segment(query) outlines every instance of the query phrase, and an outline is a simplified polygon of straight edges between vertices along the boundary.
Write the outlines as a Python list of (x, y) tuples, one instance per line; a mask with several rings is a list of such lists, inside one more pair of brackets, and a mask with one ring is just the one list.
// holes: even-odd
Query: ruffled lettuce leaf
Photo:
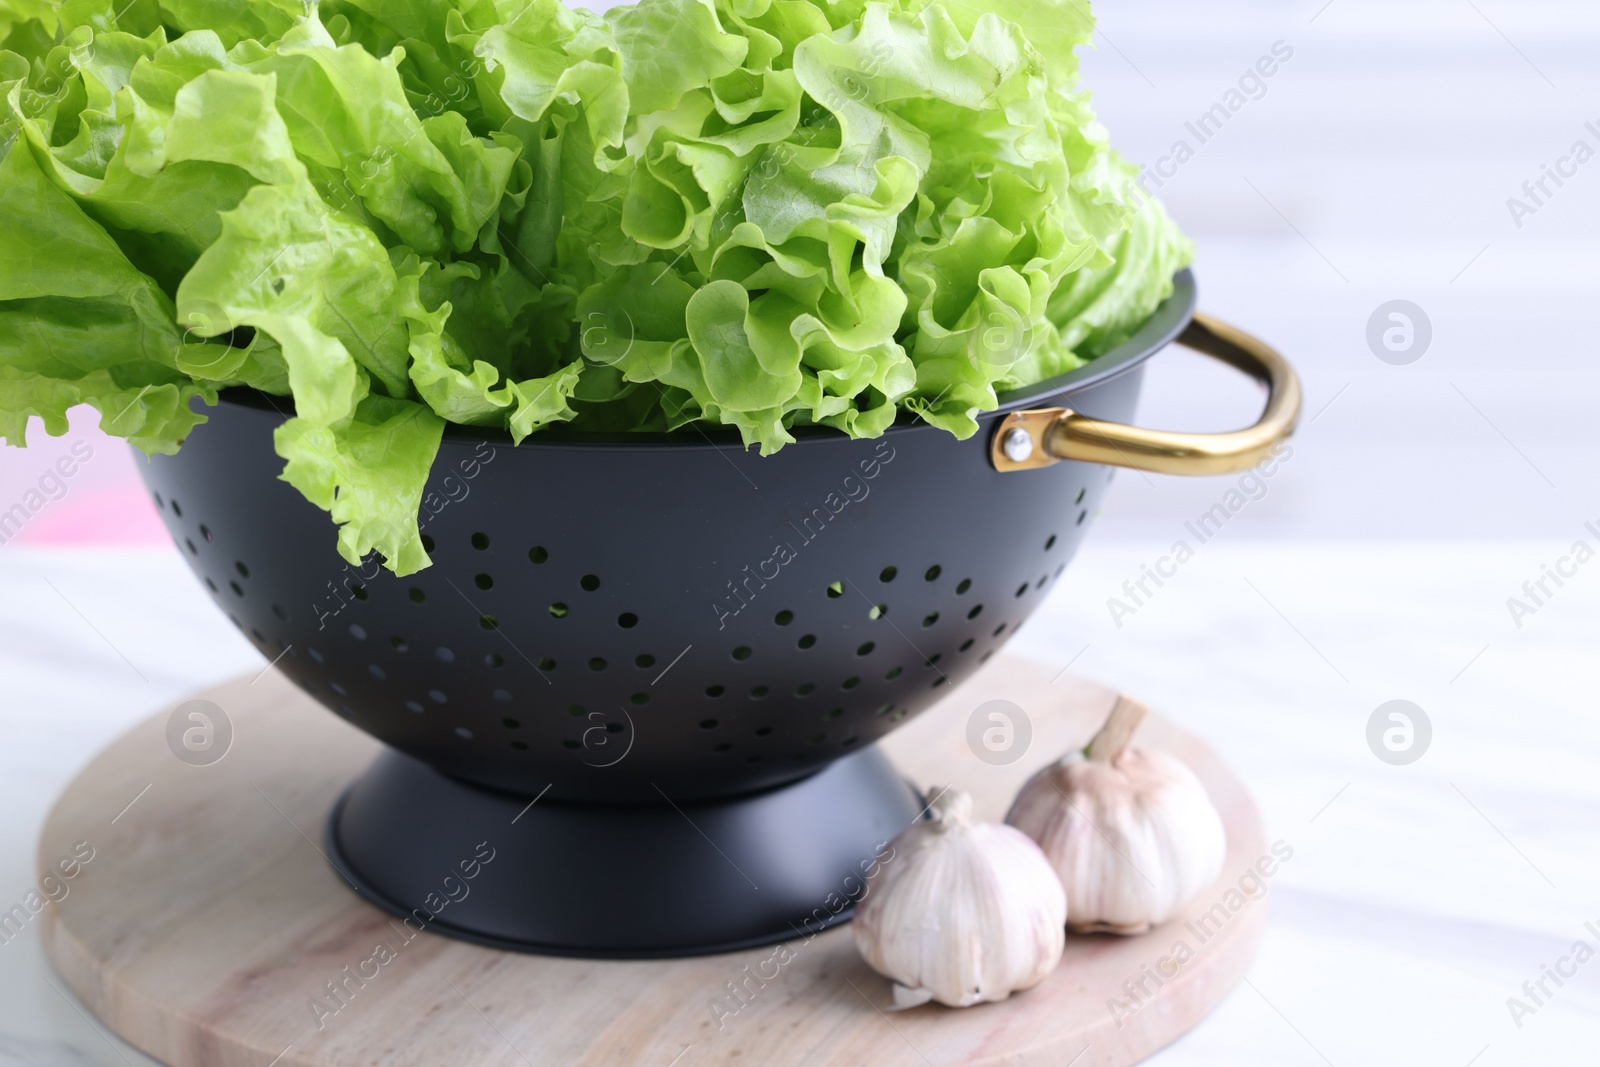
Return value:
[(373, 396), (365, 398), (349, 417), (329, 426), (301, 417), (290, 418), (274, 432), (275, 448), (287, 461), (282, 477), (314, 504), (326, 510), (340, 526), (337, 548), (346, 561), (359, 565), (372, 550), (383, 555), (384, 565), (399, 574), (408, 574), (429, 565), (417, 525), (417, 515), (426, 481), (441, 439), (444, 421), (426, 406), (407, 400)]

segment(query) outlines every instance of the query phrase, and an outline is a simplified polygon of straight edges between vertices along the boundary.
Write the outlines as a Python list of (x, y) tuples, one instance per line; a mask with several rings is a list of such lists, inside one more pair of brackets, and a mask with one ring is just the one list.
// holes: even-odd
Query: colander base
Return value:
[(408, 931), (429, 931), (502, 949), (591, 958), (642, 958), (704, 955), (813, 935), (850, 917), (870, 875), (892, 856), (887, 842), (922, 814), (923, 801), (874, 746), (836, 762), (804, 780), (769, 791), (711, 802), (634, 805), (572, 804), (491, 791), (451, 779), (418, 760), (387, 750), (338, 800), (327, 823), (327, 853), (336, 870), (365, 899), (401, 918)]

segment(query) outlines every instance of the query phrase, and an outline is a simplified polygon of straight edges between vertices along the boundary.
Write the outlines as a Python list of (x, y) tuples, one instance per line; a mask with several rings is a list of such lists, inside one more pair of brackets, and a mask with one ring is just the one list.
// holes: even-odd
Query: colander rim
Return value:
[[(975, 417), (982, 422), (1011, 411), (1036, 406), (1059, 406), (1063, 397), (1101, 384), (1131, 371), (1169, 345), (1191, 321), (1197, 304), (1197, 288), (1192, 269), (1187, 266), (1173, 275), (1173, 292), (1128, 339), (1086, 365), (1026, 387), (998, 394), (999, 406)], [(525, 438), (517, 448), (589, 449), (666, 448), (672, 449), (743, 448), (739, 432), (735, 428), (699, 426), (666, 433), (602, 433), (546, 428)], [(293, 412), (292, 398), (272, 395), (247, 387), (237, 386), (220, 390), (217, 403), (275, 413), (287, 419)], [(510, 433), (504, 429), (447, 423), (442, 438), (447, 442), (511, 444)], [(803, 426), (790, 429), (796, 440), (786, 448), (822, 442), (849, 440), (842, 432), (828, 426)], [(920, 419), (903, 413), (884, 434), (896, 435), (937, 429)]]

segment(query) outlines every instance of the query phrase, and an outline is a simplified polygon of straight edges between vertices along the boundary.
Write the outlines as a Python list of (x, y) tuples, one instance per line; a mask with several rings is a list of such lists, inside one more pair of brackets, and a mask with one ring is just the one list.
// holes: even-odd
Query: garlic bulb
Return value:
[(1081, 757), (1075, 753), (1039, 771), (1022, 787), (1005, 820), (1040, 844), (1066, 889), (1070, 930), (1136, 934), (1164, 921), (1220, 875), (1226, 851), (1224, 826), (1203, 785), (1186, 765), (1166, 753), (1127, 747), (1132, 734), (1147, 711), (1144, 706), (1123, 696)]
[(972, 799), (967, 794), (946, 788), (933, 791), (930, 820), (917, 822), (894, 839), (892, 856), (874, 877), (852, 923), (858, 951), (875, 970), (893, 980), (896, 1007), (911, 1007), (934, 1000), (953, 1007), (1006, 999), (1011, 992), (1032, 987), (1049, 975), (1063, 953), (1066, 901), (1059, 880), (1035, 843), (1010, 826), (971, 822)]

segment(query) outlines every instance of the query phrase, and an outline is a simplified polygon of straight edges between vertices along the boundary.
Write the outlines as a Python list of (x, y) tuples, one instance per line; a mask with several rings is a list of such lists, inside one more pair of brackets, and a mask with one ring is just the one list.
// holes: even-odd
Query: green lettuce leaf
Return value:
[(441, 439), (444, 421), (425, 406), (411, 401), (376, 396), (365, 398), (348, 418), (330, 426), (295, 416), (275, 430), (275, 448), (287, 461), (282, 477), (340, 524), (337, 547), (344, 560), (357, 565), (374, 549), (383, 555), (385, 565), (399, 574), (408, 574), (429, 565), (416, 522), (424, 488)]

